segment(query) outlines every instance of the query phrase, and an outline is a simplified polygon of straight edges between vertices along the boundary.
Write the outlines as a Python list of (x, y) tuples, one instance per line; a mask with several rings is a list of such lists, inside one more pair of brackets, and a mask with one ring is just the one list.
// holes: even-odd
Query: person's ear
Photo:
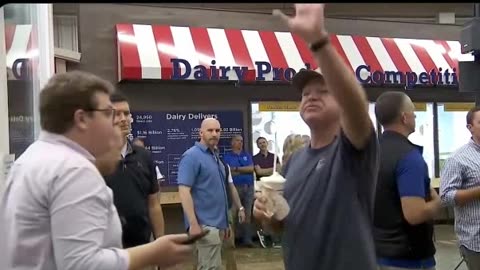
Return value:
[(73, 117), (73, 125), (79, 129), (82, 130), (86, 130), (88, 126), (88, 121), (89, 115), (88, 117), (87, 112), (81, 109), (79, 109), (75, 111)]
[(400, 116), (400, 120), (403, 125), (406, 125), (408, 120), (407, 121), (407, 116), (405, 112), (402, 112)]

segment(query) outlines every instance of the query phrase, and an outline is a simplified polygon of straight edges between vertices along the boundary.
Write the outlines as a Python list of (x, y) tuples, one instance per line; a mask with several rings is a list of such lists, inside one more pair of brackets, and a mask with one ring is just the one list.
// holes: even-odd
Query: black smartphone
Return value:
[(195, 243), (195, 242), (204, 237), (210, 232), (207, 228), (206, 230), (203, 230), (200, 234), (192, 236), (189, 235), (189, 238), (182, 244), (189, 245)]

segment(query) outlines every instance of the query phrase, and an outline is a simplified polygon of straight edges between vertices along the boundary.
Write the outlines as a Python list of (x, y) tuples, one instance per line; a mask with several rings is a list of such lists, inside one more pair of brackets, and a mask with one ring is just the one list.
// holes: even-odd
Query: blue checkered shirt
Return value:
[(454, 199), (457, 190), (461, 190), (476, 187), (480, 187), (480, 145), (471, 139), (468, 143), (461, 147), (446, 160), (444, 167), (441, 172), (440, 193), (442, 203), (446, 206), (454, 205), (455, 221), (455, 230), (460, 244), (473, 251), (480, 252), (480, 198), (465, 205), (461, 206), (455, 203)]

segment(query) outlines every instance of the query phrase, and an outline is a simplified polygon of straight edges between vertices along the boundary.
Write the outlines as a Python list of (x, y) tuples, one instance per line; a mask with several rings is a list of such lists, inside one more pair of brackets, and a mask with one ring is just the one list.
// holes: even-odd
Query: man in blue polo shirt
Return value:
[(435, 269), (435, 247), (433, 241), (433, 219), (440, 207), (440, 198), (436, 191), (431, 187), (427, 164), (422, 156), (422, 148), (410, 142), (407, 137), (415, 131), (415, 106), (405, 92), (384, 92), (377, 100), (375, 107), (376, 117), (385, 130), (380, 138), (380, 168), (377, 181), (374, 217), (374, 237), (377, 256), (377, 262), (380, 270), (399, 269)]
[(222, 266), (221, 257), (221, 252), (223, 240), (229, 237), (228, 214), (230, 199), (239, 211), (240, 220), (244, 217), (244, 208), (241, 204), (235, 186), (228, 179), (227, 174), (228, 170), (220, 159), (216, 150), (220, 136), (220, 124), (216, 119), (208, 118), (202, 121), (200, 132), (200, 141), (186, 151), (182, 156), (178, 169), (178, 178), (179, 193), (184, 213), (186, 227), (190, 235), (199, 235), (204, 228), (210, 231), (206, 236), (196, 242), (197, 269), (220, 270)]
[(251, 224), (251, 214), (254, 198), (254, 178), (253, 174), (254, 168), (252, 157), (250, 154), (243, 150), (243, 137), (240, 135), (235, 135), (231, 141), (232, 151), (225, 154), (224, 159), (231, 169), (234, 184), (237, 190), (242, 204), (246, 209), (246, 221), (242, 224), (238, 224), (237, 220), (235, 225), (237, 237), (241, 239), (241, 245), (248, 247), (255, 247), (252, 241)]

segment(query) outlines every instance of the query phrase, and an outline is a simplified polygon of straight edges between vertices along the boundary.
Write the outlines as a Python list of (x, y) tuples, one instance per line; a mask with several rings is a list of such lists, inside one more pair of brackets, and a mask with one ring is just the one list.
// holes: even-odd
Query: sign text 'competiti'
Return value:
[[(357, 79), (360, 83), (375, 86), (389, 85), (398, 86), (404, 86), (408, 89), (414, 88), (416, 85), (429, 86), (458, 86), (458, 78), (454, 67), (450, 73), (449, 69), (443, 70), (441, 67), (436, 70), (432, 70), (428, 73), (422, 72), (418, 74), (414, 72), (390, 71), (385, 71), (371, 70), (371, 67), (367, 65), (360, 65), (355, 70), (355, 74)], [(247, 66), (216, 66), (216, 60), (211, 60), (211, 66), (198, 65), (192, 66), (186, 59), (172, 58), (171, 61), (173, 70), (171, 80), (188, 80), (193, 74), (193, 78), (197, 80), (230, 80), (229, 75), (233, 70), (241, 82), (247, 79), (247, 74), (249, 70)], [(265, 81), (268, 74), (272, 73), (273, 81), (291, 80), (298, 71), (292, 68), (283, 68), (273, 67), (270, 63), (262, 61), (254, 62), (256, 73), (255, 81)], [(311, 69), (311, 65), (305, 62), (305, 69)]]
[(371, 67), (367, 65), (361, 65), (356, 68), (355, 73), (357, 79), (360, 83), (365, 84), (378, 86), (385, 85), (405, 85), (406, 89), (410, 89), (417, 85), (430, 86), (458, 86), (458, 78), (456, 72), (456, 68), (452, 68), (452, 72), (448, 69), (443, 70), (440, 66), (437, 70), (432, 69), (429, 73), (425, 72), (422, 72), (418, 74), (415, 72), (385, 71), (371, 70)]

